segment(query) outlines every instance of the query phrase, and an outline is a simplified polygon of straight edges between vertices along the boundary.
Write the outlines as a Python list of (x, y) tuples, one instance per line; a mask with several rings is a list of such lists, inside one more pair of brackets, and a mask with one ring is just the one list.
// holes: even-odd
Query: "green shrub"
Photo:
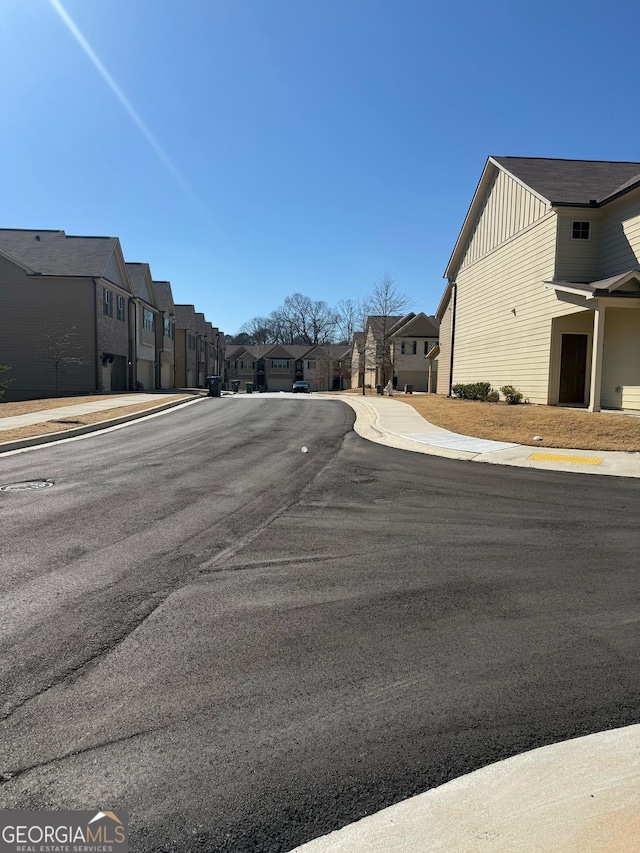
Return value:
[(517, 390), (514, 386), (510, 385), (506, 385), (500, 388), (501, 393), (504, 395), (506, 403), (512, 405), (520, 404), (523, 400), (523, 394)]
[(499, 392), (492, 388), (491, 391), (487, 395), (484, 402), (495, 403), (499, 402), (500, 397)]
[(492, 390), (490, 382), (474, 382), (476, 383), (458, 384), (452, 386), (452, 393), (458, 398), (463, 399), (485, 401)]
[[(5, 392), (8, 386), (13, 380), (9, 379), (10, 380), (0, 380), (0, 401), (2, 400)], [(11, 369), (9, 366), (4, 365), (0, 365), (0, 374)]]

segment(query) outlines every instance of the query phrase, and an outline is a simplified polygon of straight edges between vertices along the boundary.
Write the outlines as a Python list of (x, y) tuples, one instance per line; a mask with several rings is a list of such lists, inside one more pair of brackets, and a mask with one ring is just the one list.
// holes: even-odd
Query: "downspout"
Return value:
[(94, 285), (94, 292), (93, 296), (94, 302), (94, 343), (95, 385), (96, 392), (100, 394), (101, 384), (100, 366), (101, 360), (98, 348), (98, 336), (97, 303), (97, 290), (98, 286), (95, 277), (91, 277)]
[(457, 288), (457, 287), (457, 282), (450, 282), (453, 290), (452, 319), (451, 324), (451, 337), (450, 360), (449, 387), (448, 396), (451, 397), (452, 395), (454, 360), (455, 333), (456, 327)]

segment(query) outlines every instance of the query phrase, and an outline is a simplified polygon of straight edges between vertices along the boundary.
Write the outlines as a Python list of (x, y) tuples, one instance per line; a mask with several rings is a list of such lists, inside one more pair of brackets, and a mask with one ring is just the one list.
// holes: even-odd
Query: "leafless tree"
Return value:
[(44, 322), (42, 330), (38, 336), (36, 344), (39, 360), (48, 366), (54, 375), (55, 389), (55, 396), (59, 394), (60, 375), (70, 372), (74, 367), (79, 367), (88, 363), (88, 358), (84, 355), (85, 347), (81, 342), (75, 324), (65, 324), (61, 318), (57, 317)]
[(359, 300), (345, 299), (338, 302), (336, 310), (336, 329), (339, 342), (348, 345), (352, 341), (354, 333), (358, 331), (364, 331), (367, 317), (370, 314), (368, 300)]
[(242, 325), (239, 332), (248, 335), (250, 342), (257, 345), (275, 343), (273, 339), (273, 332), (269, 318), (257, 316), (253, 318)]
[(390, 377), (391, 370), (390, 347), (390, 333), (400, 317), (404, 315), (410, 303), (407, 294), (400, 290), (395, 280), (386, 270), (380, 277), (367, 301), (369, 309), (369, 321), (375, 334), (375, 344), (369, 347), (365, 354), (368, 368), (375, 368), (381, 384), (385, 385)]

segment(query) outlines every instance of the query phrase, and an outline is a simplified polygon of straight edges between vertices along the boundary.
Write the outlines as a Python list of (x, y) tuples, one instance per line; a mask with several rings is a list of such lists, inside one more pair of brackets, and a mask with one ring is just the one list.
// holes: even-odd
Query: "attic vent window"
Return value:
[(573, 221), (572, 226), (572, 239), (590, 240), (590, 221)]

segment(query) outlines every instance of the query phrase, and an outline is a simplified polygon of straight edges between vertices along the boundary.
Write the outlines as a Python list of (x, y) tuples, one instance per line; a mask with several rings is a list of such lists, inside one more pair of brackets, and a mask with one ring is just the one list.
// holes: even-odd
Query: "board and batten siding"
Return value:
[(631, 269), (640, 267), (640, 192), (635, 192), (629, 195), (635, 198), (625, 197), (603, 207), (603, 219), (601, 225), (600, 250), (600, 262), (598, 278), (602, 279), (626, 272)]
[[(555, 212), (551, 212), (486, 256), (461, 270), (457, 277), (458, 293), (457, 298), (453, 384), (488, 380), (495, 389), (505, 385), (515, 385), (531, 402), (547, 404), (549, 395), (548, 388), (552, 321), (554, 317), (578, 312), (585, 309), (558, 300), (554, 291), (544, 287), (543, 282), (552, 278), (555, 266), (557, 221)], [(441, 334), (441, 347), (445, 336)]]
[(119, 286), (130, 294), (130, 287), (127, 281), (123, 277), (118, 260), (118, 251), (114, 249), (102, 275), (102, 277)]
[(498, 171), (484, 198), (480, 214), (474, 229), (468, 241), (460, 269), (464, 269), (492, 251), (496, 248), (546, 215), (547, 205), (519, 183), (503, 172)]
[(8, 401), (52, 397), (56, 394), (54, 357), (42, 336), (47, 325), (57, 318), (64, 330), (72, 330), (75, 336), (73, 356), (82, 358), (85, 363), (64, 367), (58, 374), (58, 395), (64, 396), (89, 394), (96, 390), (96, 365), (94, 287), (91, 279), (46, 277), (28, 275), (21, 268), (0, 256), (0, 363), (10, 366), (10, 371), (3, 374), (3, 379), (12, 380), (3, 398)]

